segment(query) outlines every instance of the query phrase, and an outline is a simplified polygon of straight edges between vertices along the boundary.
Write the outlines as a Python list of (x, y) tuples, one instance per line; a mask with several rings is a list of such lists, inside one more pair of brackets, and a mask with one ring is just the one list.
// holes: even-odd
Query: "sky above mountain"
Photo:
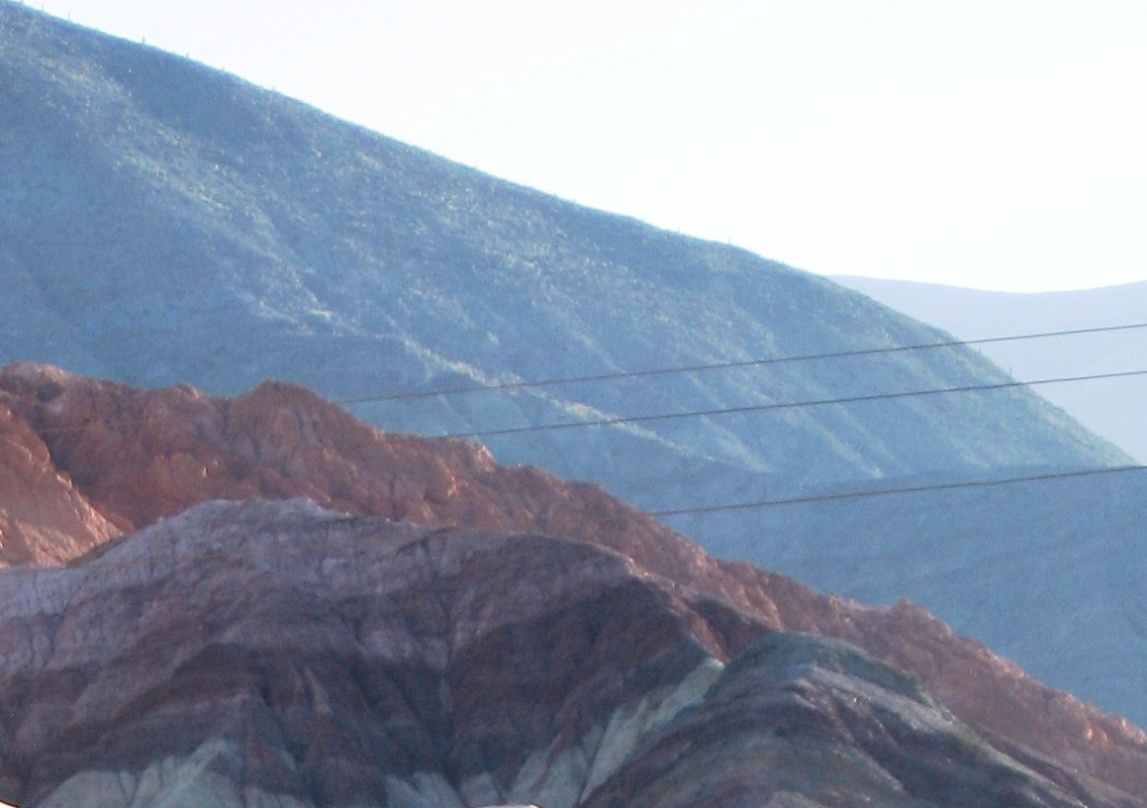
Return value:
[(900, 278), (971, 287), (1021, 291), (1085, 288), (1143, 279), (1147, 270), (1147, 243), (1138, 236), (1147, 211), (1147, 123), (1134, 100), (1147, 96), (1147, 4), (1114, 0), (1096, 3), (966, 2), (957, 5), (902, 2), (702, 2), (698, 0), (556, 3), (436, 0), (332, 0), (321, 7), (298, 0), (45, 0), (36, 5), (61, 18), (178, 53), (313, 104), (331, 113), (503, 178), (673, 230), (735, 244), (813, 272)]

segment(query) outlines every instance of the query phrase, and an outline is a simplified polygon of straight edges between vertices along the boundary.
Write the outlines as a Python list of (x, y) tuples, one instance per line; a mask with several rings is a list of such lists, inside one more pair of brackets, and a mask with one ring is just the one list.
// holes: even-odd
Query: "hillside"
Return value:
[[(235, 394), (269, 378), (297, 381), (337, 400), (374, 399), (353, 404), (356, 414), (383, 427), (429, 434), (480, 433), (499, 460), (537, 464), (563, 476), (593, 480), (648, 509), (675, 507), (743, 491), (792, 491), (840, 483), (927, 475), (960, 478), (999, 468), (1086, 467), (1125, 463), (1127, 458), (1037, 397), (1021, 389), (794, 407), (789, 404), (1007, 382), (1007, 377), (972, 350), (917, 351), (754, 365), (685, 374), (634, 375), (651, 370), (886, 348), (936, 341), (938, 333), (831, 283), (729, 247), (690, 240), (516, 187), (325, 116), (319, 112), (181, 59), (64, 24), (12, 3), (0, 4), (0, 170), (5, 178), (0, 218), (0, 263), (7, 291), (0, 303), (0, 360), (35, 360), (142, 386), (188, 383), (212, 392)], [(427, 396), (444, 388), (604, 375), (610, 380)], [(560, 423), (700, 412), (712, 414), (574, 429), (535, 429)]]
[(865, 802), (903, 806), (1017, 805), (1131, 808), (1147, 800), (1147, 738), (1126, 723), (1046, 688), (907, 603), (880, 610), (817, 595), (783, 576), (710, 559), (686, 541), (618, 508), (613, 532), (628, 537), (629, 555), (596, 543), (542, 533), (481, 531), (347, 516), (295, 501), (205, 503), (98, 549), (66, 566), (0, 570), (0, 632), (8, 648), (0, 665), (0, 794), (23, 805), (116, 808), (145, 805), (466, 806), (527, 801), (549, 806), (761, 804), (763, 798), (816, 807)]
[[(964, 289), (938, 285), (849, 277), (833, 279), (897, 310), (968, 340), (1147, 323), (1147, 282), (1087, 290), (1023, 294)], [(1146, 370), (1143, 357), (1147, 355), (1147, 328), (1035, 340), (988, 343), (977, 346), (982, 353), (1021, 381)], [(1076, 383), (1038, 386), (1038, 391), (1096, 433), (1108, 439), (1139, 460), (1147, 460), (1147, 429), (1138, 407), (1147, 395), (1147, 377), (1135, 376)]]

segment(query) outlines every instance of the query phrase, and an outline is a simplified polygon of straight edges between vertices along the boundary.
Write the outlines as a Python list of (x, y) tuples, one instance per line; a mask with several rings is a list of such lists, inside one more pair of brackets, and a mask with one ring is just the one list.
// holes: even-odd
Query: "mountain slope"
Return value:
[[(9, 281), (0, 313), (0, 358), (44, 360), (82, 372), (148, 385), (186, 382), (216, 392), (238, 392), (266, 378), (293, 379), (337, 399), (423, 392), (466, 384), (560, 378), (879, 348), (934, 341), (936, 333), (830, 283), (728, 247), (689, 240), (515, 187), (326, 117), (313, 110), (174, 57), (84, 31), (7, 2), (0, 7), (0, 169), (6, 177), (0, 225), (0, 270)], [(792, 489), (838, 481), (932, 474), (958, 477), (996, 467), (1075, 467), (1125, 462), (1125, 457), (1025, 390), (984, 392), (650, 421), (602, 428), (540, 431), (486, 436), (495, 454), (506, 461), (538, 463), (564, 476), (592, 479), (651, 509), (733, 489)], [(576, 420), (710, 411), (998, 382), (1006, 377), (971, 351), (948, 350), (771, 364), (714, 371), (357, 404), (356, 414), (387, 427), (429, 433), (494, 432)]]
[[(944, 329), (964, 340), (1138, 324), (1144, 323), (1147, 312), (1147, 282), (1088, 290), (1026, 294), (983, 291), (928, 284), (848, 277), (834, 279), (906, 314)], [(1147, 355), (1147, 328), (1029, 341), (986, 343), (978, 348), (991, 359), (1023, 381), (1144, 370), (1143, 356)], [(1139, 413), (1139, 404), (1147, 395), (1147, 379), (1142, 376), (1096, 380), (1081, 384), (1041, 385), (1038, 391), (1092, 430), (1141, 460), (1147, 458), (1147, 429)]]
[[(1135, 806), (1147, 799), (1147, 743), (1140, 733), (1043, 687), (908, 606), (880, 611), (816, 596), (793, 582), (748, 568), (711, 562), (669, 576), (596, 544), (541, 535), (415, 526), (325, 512), (306, 501), (207, 503), (112, 544), (67, 567), (0, 572), (0, 631), (8, 649), (0, 663), (0, 793), (27, 805), (126, 808), (130, 805), (421, 806), (533, 802), (556, 808), (566, 806), (759, 804), (770, 797), (803, 805), (859, 804), (866, 799), (889, 805)], [(835, 634), (924, 673), (976, 719), (964, 724), (908, 675), (824, 634)]]

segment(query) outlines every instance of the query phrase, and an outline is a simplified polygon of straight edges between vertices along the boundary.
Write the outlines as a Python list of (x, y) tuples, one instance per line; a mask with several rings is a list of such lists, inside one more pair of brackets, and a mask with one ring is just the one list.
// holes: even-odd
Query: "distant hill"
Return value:
[[(1089, 290), (1026, 294), (985, 291), (930, 284), (841, 276), (833, 279), (899, 311), (965, 339), (973, 339), (1147, 323), (1147, 281)], [(1122, 372), (1147, 369), (1147, 328), (1047, 339), (985, 343), (976, 349), (1021, 380), (1030, 380)], [(1142, 461), (1147, 460), (1147, 420), (1142, 417), (1142, 402), (1147, 399), (1147, 375), (1076, 383), (1038, 386), (1039, 393), (1065, 410), (1089, 428)]]
[[(648, 511), (888, 486), (1124, 465), (1131, 458), (1031, 391), (1016, 387), (931, 395), (913, 393), (1010, 384), (1012, 378), (972, 349), (899, 350), (949, 337), (839, 285), (730, 247), (688, 239), (494, 179), (179, 58), (62, 23), (17, 4), (0, 4), (0, 361), (33, 360), (145, 387), (187, 383), (209, 392), (235, 394), (272, 378), (301, 382), (385, 429), (434, 435), (478, 433), (501, 463), (534, 463), (564, 477), (595, 481)], [(686, 519), (691, 536), (734, 554), (764, 545), (759, 509)], [(1030, 519), (1002, 550), (1024, 559), (1055, 515)], [(1001, 619), (992, 629), (1002, 635), (1045, 630), (1053, 618), (1036, 614), (1028, 625)], [(960, 597), (1004, 606), (1006, 593), (969, 587)], [(882, 558), (889, 581), (903, 580), (905, 559)], [(860, 544), (845, 512), (832, 535)], [(944, 598), (924, 604), (942, 616), (963, 607)], [(921, 511), (958, 529), (963, 514)], [(1132, 629), (1116, 611), (1114, 644)], [(1140, 717), (1147, 705), (1103, 703)], [(661, 374), (655, 370), (716, 365), (721, 369)], [(1093, 502), (1141, 515), (1141, 504)], [(595, 427), (546, 428), (586, 420), (607, 422)], [(578, 382), (519, 386), (528, 381), (581, 378)], [(493, 388), (481, 393), (441, 393), (475, 385)], [(1059, 647), (1071, 648), (1079, 637), (1063, 635)], [(1040, 586), (1027, 576), (1016, 587)]]

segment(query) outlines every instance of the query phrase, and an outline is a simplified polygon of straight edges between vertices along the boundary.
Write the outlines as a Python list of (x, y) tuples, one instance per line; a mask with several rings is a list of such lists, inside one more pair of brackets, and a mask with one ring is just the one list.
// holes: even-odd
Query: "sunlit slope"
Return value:
[[(269, 376), (299, 381), (339, 400), (499, 382), (575, 377), (932, 343), (940, 334), (839, 286), (727, 246), (691, 240), (517, 187), (326, 116), (313, 109), (178, 58), (80, 29), (8, 3), (0, 5), (0, 259), (0, 359), (34, 359), (137, 384), (191, 383), (216, 392), (237, 392)], [(922, 475), (961, 477), (1000, 467), (1081, 467), (1124, 463), (1127, 458), (1024, 389), (1005, 389), (657, 420), (611, 426), (485, 436), (502, 461), (540, 463), (562, 474), (596, 480), (650, 508), (677, 506), (750, 491), (806, 488), (855, 480)], [(529, 428), (574, 420), (689, 413), (998, 383), (1006, 376), (972, 351), (947, 349), (895, 353), (356, 404), (354, 412), (385, 427), (438, 434)]]

